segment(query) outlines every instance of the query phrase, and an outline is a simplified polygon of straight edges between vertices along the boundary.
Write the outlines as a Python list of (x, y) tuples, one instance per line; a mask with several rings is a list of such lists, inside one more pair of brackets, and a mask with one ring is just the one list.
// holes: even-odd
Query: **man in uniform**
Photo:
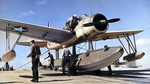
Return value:
[(69, 30), (73, 33), (76, 26), (77, 26), (80, 19), (76, 17), (78, 16), (77, 15), (73, 15), (73, 16), (69, 18), (65, 24), (66, 24), (68, 30)]
[(63, 74), (65, 74), (65, 65), (68, 64), (68, 76), (70, 76), (70, 59), (71, 53), (70, 52), (66, 47), (66, 45), (61, 46), (63, 47), (63, 55), (62, 64)]
[(30, 54), (26, 57), (32, 57), (32, 69), (33, 79), (30, 81), (34, 82), (38, 82), (38, 69), (39, 57), (41, 54), (41, 52), (39, 46), (36, 45), (34, 40), (33, 40), (29, 43), (31, 44), (30, 49), (31, 47), (31, 51)]
[[(109, 71), (108, 74), (108, 75), (112, 75), (112, 72), (111, 65), (108, 65), (107, 67)], [(105, 50), (108, 50), (110, 48), (106, 45), (104, 46)]]
[(53, 56), (49, 51), (48, 53), (48, 57), (47, 57), (44, 59), (50, 58), (50, 65), (51, 71), (53, 69), (54, 65), (54, 60)]

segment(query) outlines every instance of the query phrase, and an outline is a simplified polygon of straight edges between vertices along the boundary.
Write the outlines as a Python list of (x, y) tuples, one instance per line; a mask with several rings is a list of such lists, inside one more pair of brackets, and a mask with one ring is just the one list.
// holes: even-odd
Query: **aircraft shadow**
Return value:
[[(19, 75), (19, 77), (28, 78), (33, 78), (33, 76), (23, 75)], [(44, 77), (40, 77), (38, 78), (42, 78)]]
[(149, 73), (140, 73), (143, 72), (150, 72), (150, 69), (146, 69), (144, 70), (122, 70), (118, 71), (120, 70), (116, 71), (115, 72), (114, 70), (112, 75), (108, 75), (108, 71), (101, 71), (99, 75), (98, 73), (98, 76), (103, 76), (116, 77), (129, 78), (148, 78), (146, 77), (139, 77), (142, 76), (150, 75)]
[[(62, 81), (69, 81), (74, 79), (65, 79), (63, 80), (50, 80), (40, 81), (37, 83), (49, 82)], [(51, 76), (64, 76), (60, 73), (55, 73), (57, 74), (42, 74), (40, 75)], [(34, 78), (32, 76), (22, 75), (18, 76), (20, 77), (27, 78)], [(6, 83), (2, 83), (2, 84), (6, 84), (7, 82)], [(44, 77), (40, 77), (38, 78), (42, 78)], [(16, 82), (11, 82), (14, 83)], [(8, 83), (10, 83), (9, 81)], [(17, 81), (16, 83), (18, 83)], [(1, 83), (0, 82), (0, 84), (1, 84)]]
[(62, 73), (52, 73), (48, 74), (42, 74), (40, 75), (49, 76), (67, 76), (67, 74), (63, 75)]
[[(143, 72), (150, 72), (150, 69), (144, 69), (142, 70), (120, 70), (111, 72), (114, 73), (112, 75), (108, 75), (108, 71), (100, 71), (100, 74), (96, 74), (92, 71), (86, 72), (76, 72), (78, 73), (74, 76), (85, 75), (90, 75), (99, 76), (112, 77), (127, 78), (148, 78), (144, 76), (146, 76), (150, 75), (150, 73), (140, 73)], [(64, 75), (61, 73), (52, 73), (48, 74), (42, 74), (40, 75), (48, 76), (67, 76), (67, 73)], [(139, 77), (142, 76), (144, 77)]]
[(108, 77), (112, 78), (110, 77), (117, 78), (123, 78), (124, 80), (136, 83), (145, 84), (150, 84), (149, 77), (150, 77), (150, 73), (144, 73), (146, 72), (150, 72), (150, 69), (146, 69), (142, 70), (123, 70), (113, 71), (112, 75), (108, 75), (108, 71), (101, 71), (100, 74), (95, 74), (95, 73), (91, 71), (92, 72), (81, 72), (77, 73), (77, 76), (80, 75), (78, 76), (83, 75), (91, 75), (99, 77)]
[(39, 81), (39, 83), (50, 82), (61, 81), (69, 81), (74, 79), (66, 79), (64, 80), (49, 80), (43, 81)]
[(0, 82), (0, 84), (5, 84), (14, 83), (12, 84), (19, 83), (23, 83), (23, 81), (18, 81), (20, 82), (16, 81), (13, 81), (9, 82)]
[[(74, 76), (87, 75), (102, 76), (107, 77), (112, 77), (127, 78), (148, 78), (146, 77), (139, 77), (142, 76), (146, 76), (150, 75), (150, 73), (140, 73), (143, 72), (150, 72), (150, 69), (146, 69), (142, 70), (123, 70), (113, 71), (111, 76), (110, 74), (109, 76), (108, 71), (100, 71), (100, 74), (96, 74), (92, 71), (82, 72), (76, 72), (78, 73)], [(44, 74), (42, 75), (51, 76), (64, 76), (60, 73), (56, 74), (57, 73), (53, 74)], [(63, 75), (66, 76), (67, 76), (67, 74)]]

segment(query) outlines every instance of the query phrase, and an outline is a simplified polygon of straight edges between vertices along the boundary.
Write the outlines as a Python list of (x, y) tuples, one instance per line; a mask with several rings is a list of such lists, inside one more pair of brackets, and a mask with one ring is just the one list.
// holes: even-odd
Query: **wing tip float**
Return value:
[(146, 53), (139, 51), (141, 52), (136, 52), (129, 55), (123, 57), (123, 60), (131, 61), (141, 59), (145, 54)]
[(4, 53), (2, 59), (1, 57), (1, 61), (6, 62), (8, 62), (12, 60), (16, 57), (16, 52), (13, 50), (6, 50)]

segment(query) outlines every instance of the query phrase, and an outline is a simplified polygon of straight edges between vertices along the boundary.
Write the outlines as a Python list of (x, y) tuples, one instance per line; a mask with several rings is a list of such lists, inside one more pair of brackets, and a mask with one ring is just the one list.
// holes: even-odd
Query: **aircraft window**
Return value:
[(87, 14), (83, 14), (79, 17), (80, 19), (81, 20), (87, 18), (89, 16)]

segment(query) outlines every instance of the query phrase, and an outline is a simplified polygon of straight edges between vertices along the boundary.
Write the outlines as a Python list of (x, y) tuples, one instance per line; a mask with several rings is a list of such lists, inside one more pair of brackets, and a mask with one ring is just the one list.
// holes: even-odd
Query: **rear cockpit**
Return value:
[(79, 17), (80, 21), (90, 16), (86, 15), (88, 14), (83, 14)]

